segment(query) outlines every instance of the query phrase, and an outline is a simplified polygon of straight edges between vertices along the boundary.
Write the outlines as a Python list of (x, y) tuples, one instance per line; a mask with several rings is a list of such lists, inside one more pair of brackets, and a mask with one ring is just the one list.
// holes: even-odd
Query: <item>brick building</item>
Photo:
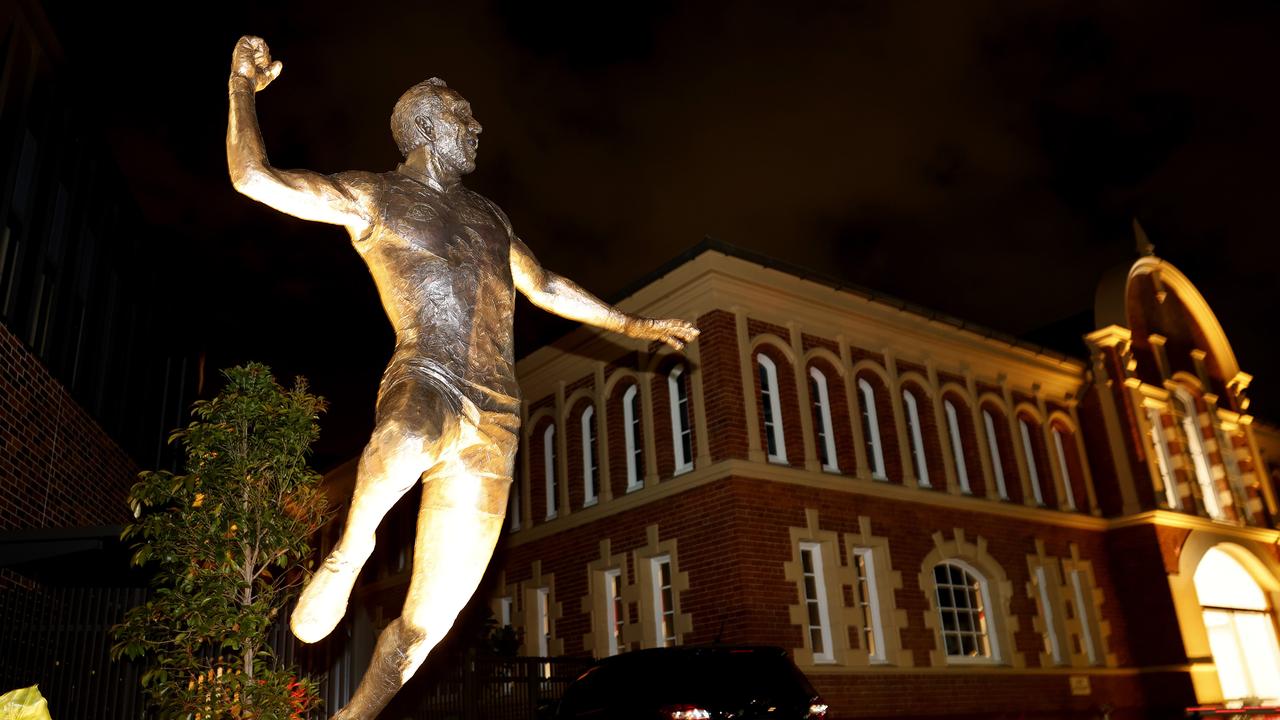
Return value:
[(637, 648), (713, 641), (786, 646), (840, 717), (1004, 714), (1170, 716), (1194, 704), (1280, 696), (1275, 614), (1280, 592), (1276, 497), (1262, 455), (1280, 460), (1280, 443), (1249, 414), (1248, 381), (1206, 301), (1178, 268), (1148, 253), (1104, 279), (1098, 290), (1096, 330), (1084, 336), (1079, 359), (1061, 355), (922, 309), (800, 277), (725, 246), (708, 243), (624, 300), (623, 308), (648, 315), (696, 318), (703, 336), (682, 353), (583, 328), (519, 361), (525, 403), (522, 448), (508, 534), (493, 566), (493, 613), (522, 632), (525, 655), (606, 655)]
[(62, 51), (37, 1), (0, 0), (0, 253), (0, 649), (0, 691), (38, 682), (49, 696), (55, 717), (114, 714), (138, 692), (136, 679), (108, 665), (106, 631), (128, 604), (140, 598), (139, 579), (128, 572), (128, 554), (115, 541), (129, 516), (126, 496), (140, 466), (163, 466), (172, 460), (164, 441), (168, 431), (180, 423), (196, 385), (195, 363), (174, 348), (158, 303), (145, 294), (157, 288), (137, 214), (101, 144), (90, 135), (74, 87), (67, 85)]

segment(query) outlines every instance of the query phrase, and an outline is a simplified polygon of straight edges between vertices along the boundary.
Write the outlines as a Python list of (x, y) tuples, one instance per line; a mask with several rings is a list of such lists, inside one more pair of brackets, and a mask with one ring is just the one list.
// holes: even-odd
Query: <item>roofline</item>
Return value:
[[(1080, 362), (1084, 359), (1083, 353), (1077, 356), (1069, 355), (974, 322), (969, 321), (854, 283), (847, 282), (802, 266), (775, 259), (765, 254), (737, 246), (706, 235), (702, 240), (641, 277), (610, 297), (611, 304), (617, 304), (681, 266), (708, 252), (716, 252), (781, 272), (905, 312), (975, 334), (979, 336), (1061, 361)], [(521, 357), (528, 357), (536, 348)]]

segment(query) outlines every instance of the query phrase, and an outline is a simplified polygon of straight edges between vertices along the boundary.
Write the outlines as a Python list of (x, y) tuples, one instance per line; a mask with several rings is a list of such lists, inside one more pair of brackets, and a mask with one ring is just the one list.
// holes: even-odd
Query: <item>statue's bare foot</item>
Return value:
[(329, 635), (345, 615), (347, 602), (360, 569), (359, 565), (344, 558), (335, 549), (303, 590), (290, 621), (293, 634), (304, 643), (314, 643)]

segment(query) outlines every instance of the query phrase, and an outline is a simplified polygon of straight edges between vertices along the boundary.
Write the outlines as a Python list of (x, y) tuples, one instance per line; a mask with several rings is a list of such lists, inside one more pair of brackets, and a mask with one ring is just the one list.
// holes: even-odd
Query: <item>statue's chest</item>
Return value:
[(506, 228), (485, 200), (465, 191), (440, 194), (415, 184), (407, 188), (397, 183), (384, 194), (382, 224), (385, 230), (390, 230), (403, 251), (430, 253), (454, 265), (508, 265), (509, 239)]

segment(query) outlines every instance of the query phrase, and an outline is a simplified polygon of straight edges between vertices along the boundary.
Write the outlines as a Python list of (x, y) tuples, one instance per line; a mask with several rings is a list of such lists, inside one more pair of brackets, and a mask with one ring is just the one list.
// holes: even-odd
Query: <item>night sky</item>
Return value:
[[(356, 454), (371, 424), (374, 392), (393, 341), (369, 278), (342, 228), (314, 225), (280, 215), (233, 192), (225, 168), (226, 81), (232, 47), (242, 33), (264, 36), (285, 71), (257, 100), (272, 164), (326, 171), (391, 169), (399, 159), (388, 130), (389, 110), (404, 88), (437, 74), (468, 98), (485, 129), (470, 186), (498, 202), (542, 263), (608, 298), (707, 235), (1017, 335), (1050, 338), (1085, 324), (1099, 276), (1134, 257), (1130, 220), (1139, 217), (1160, 255), (1188, 274), (1216, 311), (1244, 369), (1256, 375), (1253, 411), (1280, 419), (1280, 365), (1271, 310), (1280, 269), (1280, 248), (1274, 240), (1280, 117), (1276, 86), (1280, 5), (1258, 2), (532, 3), (390, 3), (313, 1), (207, 5), (209, 10), (48, 3), (88, 125), (99, 127), (147, 220), (166, 302), (180, 311), (211, 368), (260, 359), (285, 375), (304, 373), (333, 404), (319, 449), (322, 466)], [(521, 354), (571, 328), (524, 305), (516, 319)]]

